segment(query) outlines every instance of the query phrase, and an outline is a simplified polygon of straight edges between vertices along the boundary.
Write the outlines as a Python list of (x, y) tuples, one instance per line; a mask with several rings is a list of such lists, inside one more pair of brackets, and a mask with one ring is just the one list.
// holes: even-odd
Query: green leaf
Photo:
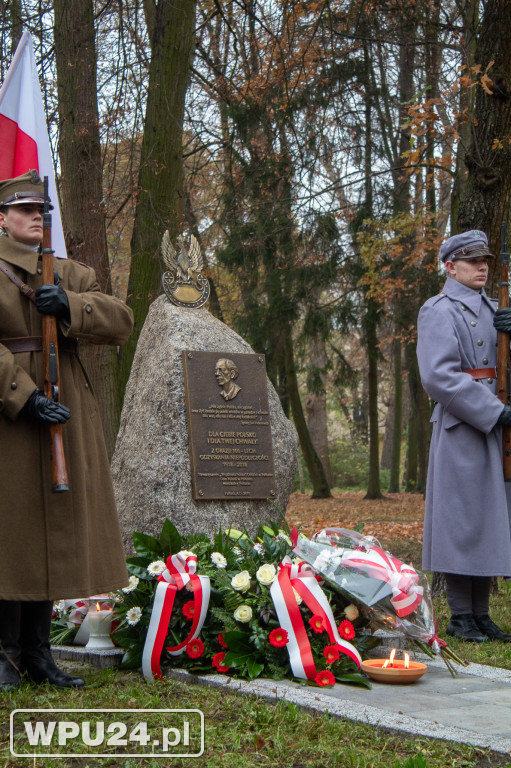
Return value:
[(360, 673), (354, 672), (351, 673), (348, 672), (344, 673), (336, 674), (335, 677), (338, 682), (356, 684), (366, 688), (371, 689), (372, 685), (368, 679)]
[(155, 558), (141, 557), (134, 555), (136, 556), (130, 556), (126, 558), (126, 563), (128, 571), (131, 575), (134, 575), (144, 580), (150, 580), (152, 579), (151, 575), (147, 572), (147, 566)]
[(141, 667), (142, 661), (142, 649), (139, 643), (131, 645), (127, 648), (123, 657), (121, 664), (121, 668), (136, 669)]
[(160, 545), (166, 557), (170, 555), (175, 554), (182, 549), (182, 538), (174, 524), (167, 518), (163, 525), (159, 540)]
[(132, 536), (135, 549), (138, 555), (144, 557), (152, 557), (152, 560), (159, 559), (163, 556), (162, 548), (158, 540), (153, 537), (143, 533), (137, 532), (133, 532)]
[(254, 651), (248, 640), (248, 634), (239, 630), (232, 630), (224, 633), (224, 639), (230, 651), (237, 653), (253, 653)]
[(264, 664), (259, 662), (253, 657), (249, 657), (247, 660), (247, 668), (249, 676), (252, 678), (258, 677), (264, 669)]

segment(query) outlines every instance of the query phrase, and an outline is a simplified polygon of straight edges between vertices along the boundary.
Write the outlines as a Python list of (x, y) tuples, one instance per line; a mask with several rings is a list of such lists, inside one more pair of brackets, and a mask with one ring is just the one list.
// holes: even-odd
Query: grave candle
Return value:
[(427, 665), (419, 662), (411, 661), (408, 653), (404, 653), (404, 659), (400, 660), (395, 660), (396, 649), (392, 649), (388, 659), (370, 659), (362, 662), (362, 670), (375, 681), (390, 684), (406, 684), (415, 682), (423, 676), (427, 670)]
[(102, 609), (97, 601), (95, 611), (89, 608), (88, 617), (89, 639), (85, 647), (90, 650), (103, 650), (115, 647), (113, 642), (110, 636), (112, 620), (112, 610), (108, 608)]

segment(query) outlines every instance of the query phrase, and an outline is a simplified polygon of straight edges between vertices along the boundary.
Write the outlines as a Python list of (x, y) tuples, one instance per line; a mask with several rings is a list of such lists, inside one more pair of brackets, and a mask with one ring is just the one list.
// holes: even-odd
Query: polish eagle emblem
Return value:
[(188, 242), (181, 234), (177, 238), (177, 250), (172, 243), (167, 229), (161, 241), (160, 250), (161, 257), (166, 269), (162, 277), (162, 285), (168, 300), (180, 307), (197, 308), (203, 306), (209, 298), (210, 289), (208, 280), (201, 272), (203, 265), (203, 259), (200, 247), (196, 237), (192, 233)]

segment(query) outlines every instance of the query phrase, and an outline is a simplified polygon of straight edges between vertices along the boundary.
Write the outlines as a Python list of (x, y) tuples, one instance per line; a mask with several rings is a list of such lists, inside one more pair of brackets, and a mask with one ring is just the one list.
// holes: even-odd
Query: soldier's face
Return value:
[(480, 290), (486, 283), (488, 275), (488, 259), (484, 256), (471, 259), (458, 259), (454, 261), (447, 261), (446, 268), (449, 276), (466, 286), (474, 290)]
[(23, 204), (6, 206), (3, 211), (0, 211), (0, 226), (2, 226), (8, 237), (18, 242), (31, 246), (36, 246), (41, 242), (43, 234), (43, 206), (36, 203)]

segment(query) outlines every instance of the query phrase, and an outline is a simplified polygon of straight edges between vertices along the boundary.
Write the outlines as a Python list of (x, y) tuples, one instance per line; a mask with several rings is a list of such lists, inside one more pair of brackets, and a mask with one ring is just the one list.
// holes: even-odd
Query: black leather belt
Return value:
[[(35, 352), (42, 352), (42, 337), (17, 337), (15, 338), (0, 339), (0, 343), (9, 349), (12, 353)], [(58, 340), (58, 350), (63, 352), (78, 353), (78, 343), (76, 339), (68, 338), (62, 338)]]

